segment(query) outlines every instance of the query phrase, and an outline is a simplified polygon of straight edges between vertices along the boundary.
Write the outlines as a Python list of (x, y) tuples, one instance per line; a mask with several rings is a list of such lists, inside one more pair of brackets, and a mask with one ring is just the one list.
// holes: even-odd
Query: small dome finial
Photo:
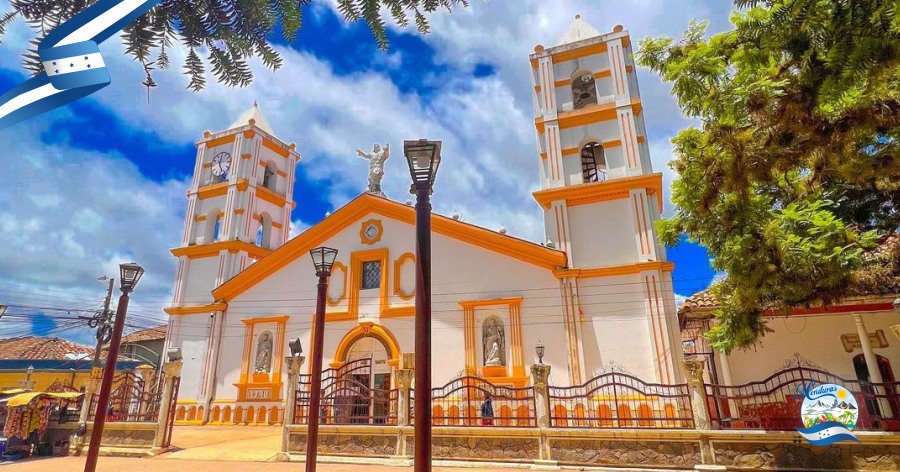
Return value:
[(581, 18), (581, 15), (580, 14), (576, 14), (575, 17), (576, 20)]
[(256, 100), (254, 100), (253, 105), (254, 108), (259, 108), (258, 103), (258, 101)]

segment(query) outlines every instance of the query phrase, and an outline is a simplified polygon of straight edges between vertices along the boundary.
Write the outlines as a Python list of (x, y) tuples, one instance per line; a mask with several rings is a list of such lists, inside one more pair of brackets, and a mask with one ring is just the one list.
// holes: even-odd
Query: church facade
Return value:
[[(536, 243), (432, 213), (432, 280), (433, 386), (438, 386), (464, 375), (479, 376), (497, 385), (526, 386), (538, 341), (546, 347), (543, 362), (552, 366), (552, 385), (578, 385), (603, 372), (622, 369), (648, 382), (671, 383), (680, 381), (681, 345), (671, 281), (672, 269), (652, 227), (662, 208), (662, 175), (652, 172), (629, 36), (620, 26), (603, 35), (578, 17), (555, 47), (536, 46), (531, 58), (537, 147), (530, 164), (540, 173), (541, 188), (533, 194), (545, 222), (545, 239)], [(178, 420), (199, 423), (281, 423), (287, 379), (283, 364), (290, 340), (300, 338), (307, 358), (311, 353), (317, 279), (308, 250), (327, 245), (339, 251), (328, 288), (323, 365), (336, 368), (356, 359), (371, 358), (371, 372), (362, 380), (377, 388), (392, 388), (401, 354), (414, 352), (415, 254), (415, 209), (374, 192), (363, 193), (300, 235), (288, 239), (295, 171), (301, 159), (295, 146), (278, 139), (256, 104), (224, 132), (206, 132), (198, 142), (193, 183), (187, 193), (189, 203), (181, 246), (172, 250), (178, 264), (166, 346), (182, 348), (184, 364), (179, 397)]]

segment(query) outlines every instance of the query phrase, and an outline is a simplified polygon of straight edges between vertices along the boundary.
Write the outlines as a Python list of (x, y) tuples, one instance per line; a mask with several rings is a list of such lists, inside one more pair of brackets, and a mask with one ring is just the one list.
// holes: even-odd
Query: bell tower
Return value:
[(296, 165), (301, 160), (294, 144), (288, 144), (279, 139), (261, 112), (258, 103), (254, 105), (225, 130), (217, 133), (206, 131), (196, 143), (197, 150), (193, 178), (187, 193), (188, 207), (180, 246), (170, 251), (178, 260), (172, 305), (164, 310), (170, 315), (167, 347), (181, 347), (184, 357), (204, 360), (185, 364), (181, 387), (182, 398), (203, 401), (212, 395), (214, 373), (224, 324), (223, 305), (212, 298), (211, 291), (286, 242), (289, 237), (291, 212), (295, 205), (292, 195)]
[[(659, 219), (662, 206), (662, 174), (652, 171), (629, 33), (620, 24), (604, 35), (578, 15), (554, 47), (536, 46), (530, 58), (532, 67), (534, 112), (542, 188), (533, 195), (544, 210), (546, 240), (567, 254), (569, 270), (560, 272), (568, 312), (566, 324), (571, 348), (570, 376), (576, 383), (597, 373), (608, 360), (623, 364), (628, 357), (641, 358), (652, 352), (645, 365), (654, 365), (640, 377), (668, 382), (679, 378), (680, 344), (671, 285), (672, 264), (666, 262), (666, 255), (655, 234), (654, 223)], [(609, 328), (646, 331), (648, 339), (629, 344), (607, 336)], [(580, 342), (586, 337), (597, 342)]]

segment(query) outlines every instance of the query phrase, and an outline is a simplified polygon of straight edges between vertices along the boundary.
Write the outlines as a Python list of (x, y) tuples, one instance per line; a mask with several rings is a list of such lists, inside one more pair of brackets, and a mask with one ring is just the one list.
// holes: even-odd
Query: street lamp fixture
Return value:
[(168, 362), (176, 362), (182, 360), (182, 353), (181, 348), (177, 347), (170, 347), (167, 352), (167, 356)]
[[(895, 312), (900, 313), (900, 296), (893, 301), (893, 307), (895, 311)], [(0, 312), (1, 315), (3, 313), (1, 312)]]
[(441, 159), (441, 141), (420, 140), (404, 141), (404, 153), (407, 160), (412, 180), (411, 193), (416, 194), (416, 232), (415, 345), (415, 387), (416, 391), (414, 409), (416, 417), (414, 428), (414, 472), (431, 472), (432, 428), (431, 397), (431, 220), (431, 205), (430, 198)]
[(310, 251), (316, 271), (317, 276), (321, 276), (321, 274), (330, 275), (334, 263), (338, 252), (336, 249), (325, 247), (319, 247)]
[(415, 194), (420, 184), (427, 184), (430, 192), (433, 188), (437, 172), (441, 162), (441, 141), (430, 141), (426, 139), (419, 139), (421, 140), (404, 141), (404, 153), (407, 159), (413, 183), (413, 187), (410, 192)]
[(133, 262), (120, 264), (120, 279), (121, 289), (123, 293), (129, 293), (133, 291), (145, 271), (141, 266)]
[[(312, 347), (313, 353), (313, 358), (309, 412), (308, 417), (306, 458), (306, 472), (316, 472), (316, 466), (319, 420), (321, 401), (321, 381), (324, 343), (325, 303), (327, 292), (328, 280), (331, 274), (331, 270), (338, 253), (336, 249), (325, 247), (318, 247), (310, 251), (318, 280), (317, 291), (317, 300)], [(290, 343), (292, 355), (298, 355), (302, 350), (299, 337)]]
[(545, 350), (545, 346), (543, 344), (539, 339), (538, 342), (535, 348), (536, 353), (538, 357), (538, 364), (543, 364), (542, 359), (544, 355)]
[(29, 366), (26, 370), (26, 381), (30, 381), (30, 379), (35, 369), (33, 366)]
[(136, 287), (144, 271), (143, 267), (133, 262), (120, 264), (120, 270), (121, 294), (116, 312), (115, 322), (109, 344), (106, 361), (102, 371), (102, 376), (95, 417), (85, 465), (84, 472), (95, 472), (99, 453), (99, 449), (105, 424), (107, 410), (110, 400), (111, 389), (120, 347), (129, 300), (129, 295)]
[(300, 357), (303, 352), (301, 340), (299, 337), (294, 339), (289, 342), (289, 346), (291, 353), (291, 357)]

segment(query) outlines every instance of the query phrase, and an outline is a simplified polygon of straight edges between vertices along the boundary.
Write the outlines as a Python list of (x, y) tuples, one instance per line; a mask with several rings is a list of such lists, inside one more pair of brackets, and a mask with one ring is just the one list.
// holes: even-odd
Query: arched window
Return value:
[(264, 248), (269, 248), (271, 243), (272, 223), (272, 218), (266, 213), (262, 213), (259, 218), (259, 227), (257, 233), (257, 245)]
[(206, 214), (205, 225), (202, 243), (206, 243), (207, 244), (215, 241), (219, 239), (219, 232), (220, 232), (222, 223), (219, 209), (213, 208)]
[(277, 175), (273, 164), (271, 162), (266, 165), (264, 172), (263, 181), (263, 187), (274, 191), (276, 188)]
[(602, 145), (597, 142), (590, 142), (581, 149), (581, 158), (583, 182), (586, 183), (597, 182), (606, 180), (606, 164), (604, 152)]
[(573, 74), (572, 83), (573, 105), (574, 110), (580, 109), (588, 105), (597, 104), (597, 93), (594, 79), (592, 73), (581, 71), (577, 71)]

